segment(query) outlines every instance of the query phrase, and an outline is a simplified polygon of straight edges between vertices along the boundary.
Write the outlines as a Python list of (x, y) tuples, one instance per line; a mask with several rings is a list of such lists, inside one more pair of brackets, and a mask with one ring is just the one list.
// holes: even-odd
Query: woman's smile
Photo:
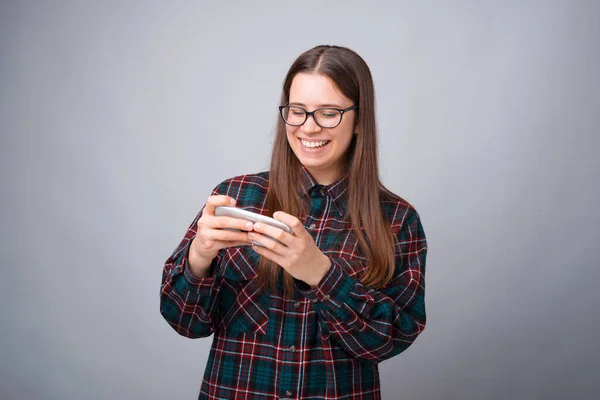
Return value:
[(314, 149), (321, 148), (325, 146), (331, 142), (328, 140), (318, 140), (320, 141), (314, 140), (310, 140), (300, 139), (300, 140), (302, 144), (305, 148)]

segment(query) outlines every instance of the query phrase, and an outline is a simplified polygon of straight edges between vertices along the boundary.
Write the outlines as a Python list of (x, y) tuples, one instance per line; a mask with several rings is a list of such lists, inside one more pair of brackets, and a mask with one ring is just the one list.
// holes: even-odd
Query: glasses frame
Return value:
[[(284, 122), (288, 125), (297, 127), (303, 125), (307, 120), (310, 115), (316, 124), (320, 127), (326, 129), (331, 129), (336, 127), (340, 125), (343, 119), (344, 114), (349, 111), (358, 109), (358, 105), (351, 106), (347, 108), (343, 109), (336, 108), (332, 107), (328, 107), (318, 108), (310, 112), (301, 107), (297, 106), (286, 105), (279, 106), (280, 116)], [(322, 110), (334, 110), (340, 112), (340, 120), (336, 125), (332, 126), (324, 126), (320, 125), (314, 115), (317, 112)], [(285, 108), (289, 108), (294, 107), (303, 110), (305, 113), (305, 118), (303, 122), (299, 124), (292, 124), (287, 121), (284, 116), (283, 111)]]

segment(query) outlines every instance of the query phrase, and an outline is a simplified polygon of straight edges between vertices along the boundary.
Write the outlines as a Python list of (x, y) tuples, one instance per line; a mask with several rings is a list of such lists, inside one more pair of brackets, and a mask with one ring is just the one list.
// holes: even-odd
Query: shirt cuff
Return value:
[[(197, 277), (191, 273), (188, 264), (187, 260), (187, 256), (185, 256), (182, 261), (183, 265), (183, 279), (179, 279), (178, 283), (181, 285), (179, 289), (190, 292), (193, 292), (199, 295), (206, 295), (210, 293), (214, 284), (216, 278), (212, 275), (208, 277), (202, 278)], [(214, 271), (216, 263), (214, 259), (209, 270)]]
[(296, 284), (297, 289), (311, 301), (316, 304), (321, 303), (336, 308), (347, 302), (349, 295), (355, 284), (355, 282), (344, 270), (342, 266), (331, 258), (331, 267), (319, 283), (315, 289), (307, 289), (308, 285), (302, 285)]

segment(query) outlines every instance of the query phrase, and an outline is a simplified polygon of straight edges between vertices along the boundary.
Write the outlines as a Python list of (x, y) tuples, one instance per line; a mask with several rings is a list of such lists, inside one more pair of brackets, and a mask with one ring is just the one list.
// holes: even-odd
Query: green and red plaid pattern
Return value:
[[(178, 333), (192, 339), (215, 334), (198, 399), (370, 399), (381, 399), (378, 363), (399, 354), (410, 346), (425, 327), (426, 319), (424, 298), (425, 284), (426, 239), (418, 214), (410, 204), (398, 197), (383, 194), (381, 204), (396, 236), (396, 261), (394, 278), (383, 290), (376, 290), (360, 283), (359, 278), (368, 266), (367, 260), (358, 247), (357, 241), (346, 218), (346, 208), (348, 179), (344, 178), (327, 186), (318, 185), (305, 170), (298, 186), (309, 205), (309, 212), (303, 223), (323, 253), (331, 259), (331, 268), (316, 289), (312, 289), (298, 281), (294, 293), (284, 295), (282, 284), (274, 292), (256, 287), (253, 280), (259, 256), (248, 246), (221, 250), (213, 262), (213, 277), (198, 279), (185, 268), (188, 248), (195, 235), (200, 212), (189, 227), (182, 241), (165, 263), (161, 288), (161, 314)], [(268, 186), (268, 172), (232, 178), (221, 183), (212, 193), (228, 195), (236, 199), (238, 207), (263, 214)]]

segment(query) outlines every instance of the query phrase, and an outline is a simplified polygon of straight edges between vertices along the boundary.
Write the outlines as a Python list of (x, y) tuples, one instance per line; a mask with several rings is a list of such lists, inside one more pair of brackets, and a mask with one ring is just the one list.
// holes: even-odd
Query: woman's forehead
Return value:
[(346, 107), (352, 104), (352, 101), (343, 95), (335, 83), (328, 77), (324, 75), (315, 73), (311, 74), (307, 73), (299, 73), (293, 78), (290, 90), (289, 102), (302, 105), (325, 106), (325, 105), (342, 107)]

